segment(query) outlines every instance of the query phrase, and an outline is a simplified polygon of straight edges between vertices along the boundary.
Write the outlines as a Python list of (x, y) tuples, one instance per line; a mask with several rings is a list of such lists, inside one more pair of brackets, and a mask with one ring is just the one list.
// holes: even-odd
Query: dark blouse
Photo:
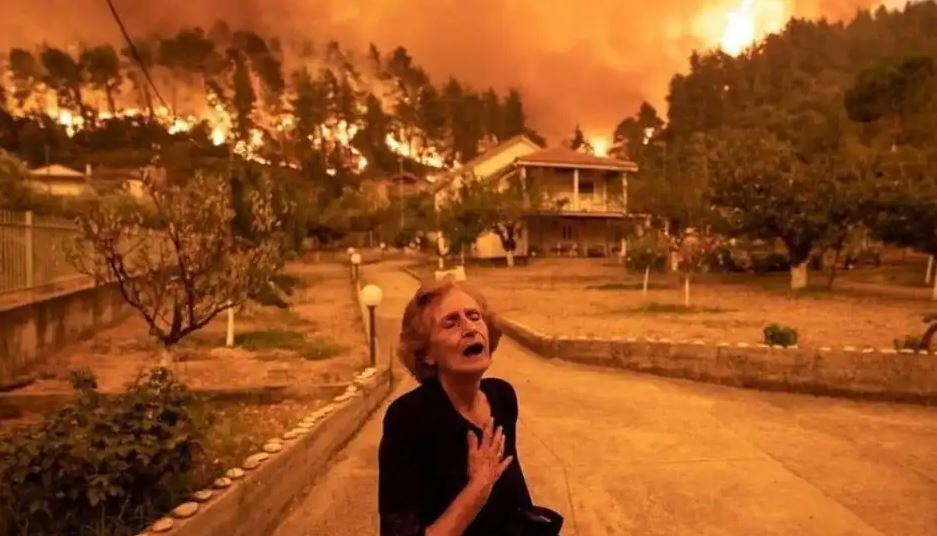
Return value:
[[(422, 535), (425, 529), (440, 517), (467, 483), (467, 430), (472, 429), (480, 436), (481, 430), (456, 410), (438, 381), (428, 380), (417, 388), (401, 396), (390, 405), (384, 418), (383, 433), (379, 449), (379, 484), (378, 503), (382, 536), (401, 536)], [(506, 533), (509, 525), (519, 509), (531, 507), (531, 500), (516, 451), (516, 426), (518, 409), (515, 391), (508, 382), (494, 377), (481, 380), (481, 389), (487, 396), (496, 425), (502, 426), (506, 435), (505, 456), (514, 455), (514, 460), (497, 481), (487, 502), (464, 534), (494, 536)]]

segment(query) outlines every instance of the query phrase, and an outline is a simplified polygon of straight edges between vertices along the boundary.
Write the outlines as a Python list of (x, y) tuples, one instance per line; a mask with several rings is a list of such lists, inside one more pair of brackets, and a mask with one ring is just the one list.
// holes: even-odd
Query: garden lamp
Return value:
[(382, 290), (377, 285), (369, 284), (362, 289), (360, 294), (361, 302), (368, 308), (369, 314), (369, 337), (370, 359), (370, 365), (374, 368), (376, 361), (376, 344), (375, 321), (375, 310), (382, 300)]
[(358, 276), (359, 266), (361, 262), (361, 255), (357, 253), (352, 253), (350, 259), (352, 267), (352, 277), (353, 281), (358, 281)]

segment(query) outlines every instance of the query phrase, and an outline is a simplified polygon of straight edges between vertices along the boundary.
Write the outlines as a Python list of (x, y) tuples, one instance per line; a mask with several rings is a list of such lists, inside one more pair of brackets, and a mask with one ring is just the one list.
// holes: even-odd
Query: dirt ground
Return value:
[[(283, 433), (331, 395), (329, 389), (352, 378), (356, 372), (367, 366), (368, 355), (359, 312), (351, 290), (346, 267), (339, 264), (305, 262), (288, 265), (286, 272), (301, 279), (290, 299), (293, 306), (289, 311), (252, 304), (247, 306), (236, 315), (236, 338), (256, 331), (273, 329), (300, 333), (308, 340), (322, 341), (336, 354), (326, 358), (308, 359), (294, 351), (274, 348), (249, 351), (239, 347), (224, 348), (226, 317), (223, 313), (204, 329), (193, 334), (176, 348), (173, 370), (194, 391), (240, 390), (245, 391), (284, 386), (283, 396), (270, 401), (210, 402), (206, 408), (214, 424), (207, 450), (210, 455), (208, 472), (254, 451), (267, 439)], [(41, 421), (42, 414), (25, 406), (32, 397), (41, 398), (72, 392), (68, 379), (71, 372), (82, 367), (90, 368), (97, 378), (99, 392), (120, 393), (142, 372), (158, 364), (158, 346), (148, 334), (145, 323), (134, 314), (125, 321), (61, 351), (37, 368), (39, 379), (31, 385), (7, 394), (10, 398), (0, 399), (0, 433)], [(42, 403), (43, 410), (53, 409), (48, 403)]]
[(870, 282), (876, 279), (872, 268), (841, 274), (832, 293), (824, 290), (826, 279), (823, 274), (812, 274), (811, 287), (803, 295), (793, 296), (786, 290), (787, 276), (783, 274), (760, 276), (743, 275), (703, 276), (691, 286), (691, 309), (684, 310), (682, 284), (674, 276), (654, 275), (651, 279), (651, 288), (645, 296), (640, 289), (641, 277), (605, 259), (539, 259), (527, 266), (517, 266), (512, 269), (470, 266), (467, 271), (469, 281), (485, 293), (497, 312), (553, 335), (647, 337), (726, 342), (762, 343), (764, 326), (777, 322), (798, 329), (800, 347), (844, 346), (892, 348), (894, 339), (923, 332), (922, 315), (937, 308), (929, 299), (929, 289)]

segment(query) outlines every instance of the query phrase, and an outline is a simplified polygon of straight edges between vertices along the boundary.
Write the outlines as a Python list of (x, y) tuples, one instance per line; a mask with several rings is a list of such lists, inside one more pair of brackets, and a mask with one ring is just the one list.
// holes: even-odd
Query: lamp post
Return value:
[(358, 281), (359, 270), (359, 266), (361, 262), (361, 255), (357, 253), (352, 253), (350, 259), (352, 267), (352, 278), (354, 282)]
[(369, 313), (369, 339), (370, 361), (370, 366), (374, 367), (376, 363), (376, 344), (375, 321), (375, 310), (382, 300), (382, 290), (377, 285), (369, 284), (362, 289), (360, 295), (362, 303), (367, 306)]
[(381, 251), (381, 256), (383, 257), (386, 252), (386, 248), (387, 246), (385, 242), (380, 242), (379, 246)]

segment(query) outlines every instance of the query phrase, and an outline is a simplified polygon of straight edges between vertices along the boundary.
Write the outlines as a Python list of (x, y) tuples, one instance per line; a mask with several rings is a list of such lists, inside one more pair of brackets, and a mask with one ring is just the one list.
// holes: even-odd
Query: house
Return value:
[(63, 196), (78, 196), (84, 194), (91, 193), (91, 187), (88, 181), (88, 176), (76, 170), (57, 164), (53, 164), (37, 168), (29, 171), (29, 186), (35, 191), (48, 194)]
[(429, 180), (424, 177), (420, 177), (412, 173), (404, 171), (400, 173), (368, 179), (364, 181), (372, 190), (380, 202), (386, 203), (399, 197), (407, 197), (430, 191), (433, 185)]
[(159, 168), (149, 166), (142, 168), (116, 168), (101, 166), (92, 168), (91, 164), (86, 164), (84, 173), (58, 164), (53, 164), (29, 171), (29, 184), (34, 190), (49, 194), (63, 196), (76, 196), (96, 193), (103, 194), (121, 191), (138, 198), (143, 197), (143, 189), (144, 177), (148, 174), (165, 172)]
[[(516, 256), (525, 256), (531, 252), (541, 255), (606, 255), (624, 249), (619, 223), (627, 217), (627, 191), (628, 175), (637, 171), (637, 165), (632, 162), (578, 152), (565, 148), (542, 148), (522, 135), (511, 139), (474, 159), (465, 165), (441, 177), (433, 189), (437, 210), (451, 200), (464, 179), (493, 180), (505, 185), (511, 177), (519, 177), (525, 186), (530, 211), (524, 218), (523, 230), (517, 240)], [(471, 253), (477, 258), (498, 258), (507, 256), (497, 235), (488, 232), (478, 239)]]

